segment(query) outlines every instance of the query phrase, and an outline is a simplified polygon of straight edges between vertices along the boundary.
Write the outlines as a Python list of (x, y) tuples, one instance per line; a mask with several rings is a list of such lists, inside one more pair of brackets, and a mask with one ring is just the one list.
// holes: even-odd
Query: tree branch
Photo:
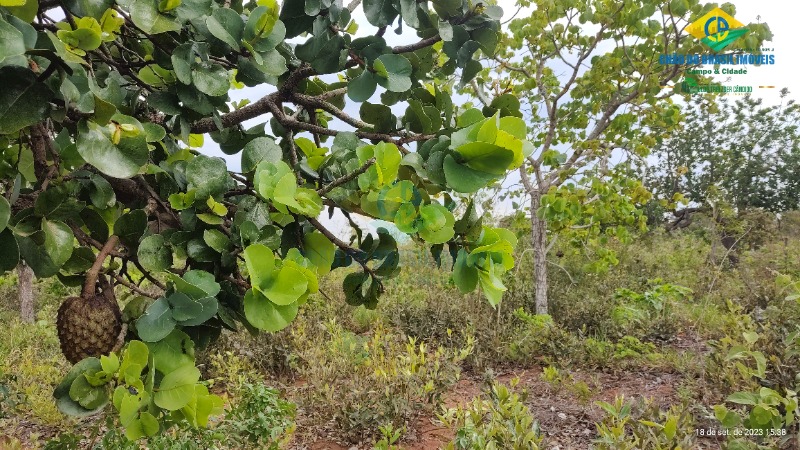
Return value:
[(376, 158), (374, 157), (366, 161), (359, 169), (333, 181), (327, 185), (317, 190), (317, 192), (321, 197), (335, 188), (340, 186), (356, 178), (360, 175), (364, 173), (376, 162)]
[(143, 290), (134, 284), (126, 280), (121, 276), (118, 273), (113, 276), (117, 283), (121, 284), (130, 290), (140, 295), (148, 297), (154, 299), (158, 299), (160, 295), (153, 294)]
[(421, 40), (416, 43), (408, 45), (393, 47), (391, 51), (395, 54), (399, 54), (404, 53), (413, 52), (432, 45), (440, 41), (441, 39), (440, 34), (435, 35)]
[(105, 260), (118, 244), (120, 239), (115, 235), (112, 234), (100, 250), (93, 265), (87, 272), (83, 288), (82, 295), (84, 298), (88, 298), (96, 293), (96, 285), (99, 272)]

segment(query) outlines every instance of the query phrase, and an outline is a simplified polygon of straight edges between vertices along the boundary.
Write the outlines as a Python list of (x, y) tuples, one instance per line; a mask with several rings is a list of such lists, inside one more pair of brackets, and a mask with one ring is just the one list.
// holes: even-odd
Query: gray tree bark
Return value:
[(36, 303), (33, 284), (33, 270), (23, 262), (18, 265), (18, 295), (20, 306), (20, 315), (23, 322), (30, 323), (35, 322), (36, 316)]
[(533, 190), (529, 192), (531, 199), (530, 203), (531, 209), (531, 243), (534, 255), (534, 286), (535, 308), (536, 314), (548, 314), (548, 289), (547, 266), (546, 256), (547, 250), (547, 224), (545, 220), (538, 217), (536, 213), (540, 206), (541, 200), (541, 193), (537, 190)]

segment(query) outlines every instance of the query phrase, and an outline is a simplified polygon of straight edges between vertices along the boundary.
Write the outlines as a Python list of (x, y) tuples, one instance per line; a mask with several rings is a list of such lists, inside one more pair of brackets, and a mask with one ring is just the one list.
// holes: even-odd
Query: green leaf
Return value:
[(460, 16), (461, 12), (462, 0), (433, 0), (432, 5), (437, 14), (443, 19), (447, 20), (451, 18)]
[(394, 92), (404, 92), (410, 89), (412, 85), (411, 79), (412, 67), (409, 61), (403, 55), (390, 54), (386, 54), (379, 57), (374, 64), (374, 68), (378, 77), (377, 81), (382, 86), (388, 90)]
[(304, 243), (303, 247), (306, 257), (317, 267), (317, 271), (320, 276), (324, 275), (330, 272), (335, 256), (336, 246), (326, 237), (317, 231), (309, 234), (304, 234)]
[(225, 161), (221, 158), (217, 157), (210, 157), (203, 155), (198, 155), (189, 162), (186, 167), (186, 177), (188, 184), (188, 190), (195, 190), (195, 198), (200, 199), (205, 199), (219, 195), (226, 191), (231, 180)]
[(0, 274), (13, 270), (19, 262), (20, 254), (18, 245), (11, 230), (7, 229), (0, 232)]
[(190, 208), (194, 204), (196, 193), (194, 190), (185, 193), (179, 192), (180, 193), (171, 194), (168, 198), (171, 207), (179, 211), (184, 210)]
[(9, 202), (4, 197), (0, 196), (0, 231), (5, 229), (9, 221), (11, 214), (11, 210)]
[(497, 306), (502, 299), (502, 295), (507, 289), (495, 272), (494, 264), (491, 258), (487, 258), (488, 266), (483, 270), (479, 270), (479, 283), (483, 291), (484, 295), (492, 306)]
[(422, 224), (419, 231), (419, 235), (427, 242), (431, 244), (440, 244), (448, 241), (455, 235), (453, 227), (455, 220), (451, 212), (443, 206), (437, 203), (422, 206), (419, 211)]
[(240, 43), (242, 39), (245, 26), (244, 22), (239, 14), (230, 8), (219, 8), (214, 11), (212, 15), (206, 19), (206, 25), (213, 36), (222, 41), (235, 50), (239, 49)]
[(222, 96), (226, 95), (230, 88), (230, 81), (229, 74), (225, 68), (218, 64), (206, 63), (201, 63), (194, 67), (191, 74), (194, 85), (199, 91), (213, 97)]
[(368, 70), (364, 70), (360, 75), (353, 79), (348, 84), (348, 97), (352, 100), (358, 102), (363, 102), (368, 100), (374, 93), (377, 87), (378, 79), (373, 73)]
[(0, 62), (8, 58), (25, 54), (26, 50), (22, 32), (0, 17)]
[(58, 385), (55, 389), (53, 395), (56, 400), (56, 405), (62, 413), (73, 416), (86, 416), (94, 414), (100, 411), (104, 405), (98, 407), (93, 409), (87, 409), (71, 398), (69, 394), (73, 384), (78, 377), (85, 378), (83, 373), (95, 373), (102, 370), (100, 360), (94, 357), (89, 357), (79, 362), (73, 366), (65, 377)]
[(0, 91), (0, 134), (11, 134), (45, 119), (49, 110), (49, 102), (53, 96), (53, 92), (46, 85), (36, 81), (36, 76), (27, 68), (8, 66), (0, 68), (0, 86), (4, 86)]
[(114, 4), (113, 0), (66, 0), (65, 3), (70, 11), (74, 14), (80, 17), (89, 16), (94, 18), (100, 20), (105, 12)]
[(34, 20), (39, 9), (39, 4), (38, 0), (1, 0), (0, 4), (7, 1), (8, 5), (0, 5), (5, 7), (8, 11), (10, 13), (26, 23), (30, 23)]
[(93, 174), (90, 178), (90, 188), (89, 195), (93, 205), (97, 208), (102, 210), (113, 206), (116, 202), (116, 196), (114, 191), (109, 182), (105, 178)]
[(45, 250), (55, 266), (60, 267), (72, 256), (74, 238), (73, 233), (69, 226), (62, 222), (54, 221), (42, 220), (42, 231), (44, 232), (45, 240), (44, 246)]
[(180, 325), (187, 326), (193, 326), (202, 324), (214, 316), (218, 309), (218, 303), (216, 299), (212, 297), (194, 299), (180, 292), (176, 292), (167, 298), (172, 310), (172, 316)]
[[(192, 64), (195, 58), (194, 51), (194, 43), (184, 43), (175, 48), (171, 56), (171, 60), (176, 77), (182, 84), (191, 84), (192, 80)], [(157, 96), (155, 95), (150, 95), (147, 100), (156, 100)], [(160, 109), (164, 109), (157, 106), (156, 107)]]
[(269, 300), (278, 305), (285, 306), (297, 302), (301, 295), (305, 293), (308, 285), (308, 283), (300, 270), (284, 265), (274, 275), (268, 283), (266, 289), (262, 289), (262, 292)]
[(90, 410), (97, 409), (105, 405), (109, 401), (108, 390), (104, 387), (96, 387), (91, 385), (87, 379), (85, 373), (76, 378), (70, 387), (69, 397), (85, 409)]
[(480, 189), (496, 178), (494, 175), (472, 169), (455, 161), (451, 154), (444, 157), (443, 169), (447, 184), (451, 188), (456, 192), (469, 193), (477, 192)]
[[(18, 235), (14, 235), (19, 249), (20, 257), (30, 266), (34, 273), (39, 278), (50, 278), (58, 273), (60, 267), (54, 264), (47, 252), (40, 246), (35, 243), (31, 238)], [(42, 240), (44, 239), (43, 232), (40, 231)]]
[(244, 308), (245, 316), (249, 323), (256, 328), (267, 331), (276, 332), (288, 326), (298, 314), (298, 305), (296, 302), (285, 306), (276, 305), (260, 293), (251, 289), (245, 294), (244, 303)]
[(158, 299), (152, 304), (148, 308), (144, 315), (139, 318), (136, 322), (136, 329), (137, 333), (142, 340), (148, 342), (157, 342), (169, 335), (173, 330), (176, 324), (169, 306), (167, 299), (162, 297)]
[(388, 26), (396, 18), (398, 13), (394, 8), (391, 0), (364, 0), (363, 4), (364, 12), (370, 24), (378, 28)]
[(746, 392), (738, 392), (732, 394), (727, 397), (726, 401), (739, 404), (750, 405), (757, 405), (759, 401), (758, 395), (752, 393)]
[(225, 234), (218, 230), (213, 229), (209, 229), (204, 231), (204, 241), (209, 247), (213, 249), (219, 253), (223, 253), (229, 249), (231, 243), (229, 238)]
[(467, 253), (464, 249), (460, 249), (453, 268), (453, 280), (456, 286), (462, 294), (466, 294), (475, 290), (477, 286), (479, 279), (478, 269), (472, 267), (467, 264)]
[[(186, 293), (196, 299), (201, 299), (207, 296), (215, 297), (221, 290), (221, 286), (217, 283), (213, 274), (202, 270), (190, 270), (183, 275), (184, 283), (177, 282), (176, 285), (179, 291)], [(200, 289), (204, 294), (187, 291), (184, 286), (185, 282)]]
[(297, 46), (295, 52), (298, 58), (303, 61), (309, 62), (314, 70), (319, 74), (335, 73), (339, 71), (343, 62), (345, 43), (344, 38), (337, 34), (333, 36), (324, 33), (311, 38), (303, 44)]
[(136, 131), (132, 133), (122, 133), (116, 145), (109, 127), (102, 126), (92, 121), (81, 121), (78, 127), (77, 148), (79, 153), (84, 160), (107, 175), (117, 178), (129, 178), (141, 172), (149, 159), (149, 152), (146, 141), (144, 130), (140, 123), (132, 117), (116, 114), (111, 118), (121, 125), (130, 126)]
[(283, 153), (281, 149), (273, 139), (268, 137), (259, 137), (252, 140), (245, 145), (242, 154), (241, 167), (243, 173), (253, 172), (261, 161), (267, 161), (275, 163), (282, 160)]
[(359, 111), (361, 119), (366, 122), (374, 125), (374, 130), (377, 132), (382, 133), (393, 131), (397, 126), (397, 117), (393, 115), (390, 107), (382, 104), (372, 104), (365, 101), (361, 106)]
[(144, 32), (150, 34), (158, 34), (173, 31), (179, 31), (181, 27), (179, 23), (160, 13), (155, 0), (136, 0), (131, 2), (129, 9), (130, 16), (134, 24)]
[(166, 338), (154, 343), (147, 343), (148, 348), (153, 356), (156, 370), (164, 374), (172, 372), (183, 366), (193, 366), (195, 356), (194, 343), (187, 334), (175, 328)]
[(467, 166), (478, 171), (496, 175), (503, 175), (508, 169), (515, 159), (515, 155), (513, 151), (507, 149), (496, 145), (484, 142), (472, 142), (459, 146), (456, 150), (464, 159)]
[(88, 247), (78, 247), (73, 252), (70, 258), (61, 268), (61, 270), (68, 273), (77, 274), (87, 271), (93, 264), (96, 258), (94, 252)]
[(365, 146), (361, 147), (356, 150), (360, 164), (364, 164), (368, 160), (374, 157), (376, 161), (367, 171), (358, 177), (358, 183), (361, 190), (366, 191), (371, 188), (378, 188), (391, 183), (396, 179), (402, 157), (397, 147), (393, 144), (382, 142), (373, 146)]
[(195, 394), (195, 384), (200, 380), (200, 372), (194, 365), (186, 365), (166, 374), (159, 385), (155, 392), (154, 399), (155, 404), (160, 407), (169, 411), (174, 411), (183, 407), (191, 401)]
[(248, 273), (253, 287), (259, 289), (266, 289), (268, 281), (272, 278), (275, 264), (275, 258), (271, 249), (261, 244), (255, 244), (247, 247), (243, 252)]
[(138, 260), (145, 269), (152, 272), (160, 272), (169, 269), (173, 263), (173, 255), (171, 249), (166, 243), (166, 241), (162, 235), (156, 234), (144, 238), (138, 248), (137, 252)]
[(118, 236), (125, 245), (135, 248), (139, 244), (139, 240), (144, 233), (147, 227), (147, 216), (144, 210), (138, 209), (124, 214), (118, 218), (114, 224), (114, 234)]

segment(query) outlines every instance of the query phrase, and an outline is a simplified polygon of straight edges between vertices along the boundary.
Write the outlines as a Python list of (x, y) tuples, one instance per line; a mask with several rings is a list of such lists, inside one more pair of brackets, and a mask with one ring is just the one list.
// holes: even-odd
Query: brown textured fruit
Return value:
[(122, 326), (121, 313), (116, 301), (107, 298), (102, 295), (96, 295), (85, 297), (68, 297), (59, 308), (57, 318), (57, 329), (62, 352), (67, 359), (74, 364), (89, 356), (98, 356), (110, 353), (115, 345)]

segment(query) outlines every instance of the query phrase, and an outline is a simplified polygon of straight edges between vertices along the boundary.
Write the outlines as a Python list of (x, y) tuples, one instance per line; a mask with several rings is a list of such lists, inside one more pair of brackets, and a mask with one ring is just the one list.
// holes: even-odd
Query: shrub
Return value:
[(694, 419), (687, 405), (676, 405), (665, 411), (650, 399), (645, 399), (634, 402), (627, 401), (622, 397), (616, 397), (613, 404), (601, 401), (596, 403), (606, 412), (605, 417), (597, 423), (598, 437), (595, 441), (597, 450), (627, 450), (642, 449), (657, 450), (686, 449), (695, 448)]
[(527, 397), (526, 390), (519, 393), (512, 391), (520, 380), (514, 379), (509, 387), (499, 383), (493, 383), (488, 394), (474, 399), (465, 407), (460, 406), (450, 409), (439, 415), (440, 420), (447, 426), (455, 430), (455, 438), (445, 448), (449, 450), (487, 450), (491, 449), (524, 450), (539, 450), (542, 439), (538, 424), (529, 409), (524, 403)]
[[(329, 321), (322, 334), (300, 351), (299, 356), (301, 360), (300, 376), (308, 382), (301, 392), (303, 406), (316, 424), (322, 424), (330, 420), (343, 438), (355, 443), (374, 438), (379, 427), (390, 425), (396, 429), (408, 425), (417, 414), (424, 410), (431, 410), (440, 404), (445, 391), (458, 380), (460, 371), (459, 364), (472, 351), (472, 342), (456, 352), (442, 347), (430, 351), (426, 344), (379, 326), (366, 336), (357, 335), (344, 329), (337, 321)], [(302, 332), (301, 328), (294, 328), (295, 332)], [(305, 336), (297, 336), (301, 341)]]
[(672, 339), (678, 330), (678, 324), (673, 313), (676, 303), (685, 299), (693, 291), (685, 287), (663, 282), (659, 279), (649, 282), (655, 286), (642, 293), (638, 293), (629, 289), (618, 289), (615, 294), (617, 304), (613, 311), (614, 321), (620, 335), (632, 335), (639, 336), (645, 339), (666, 341)]
[(263, 449), (276, 450), (288, 442), (295, 427), (294, 420), (296, 413), (296, 408), (294, 404), (281, 398), (279, 392), (264, 385), (247, 383), (243, 385), (240, 394), (234, 405), (225, 416), (225, 430), (230, 432), (237, 437), (241, 437), (237, 441), (246, 441), (256, 448)]

